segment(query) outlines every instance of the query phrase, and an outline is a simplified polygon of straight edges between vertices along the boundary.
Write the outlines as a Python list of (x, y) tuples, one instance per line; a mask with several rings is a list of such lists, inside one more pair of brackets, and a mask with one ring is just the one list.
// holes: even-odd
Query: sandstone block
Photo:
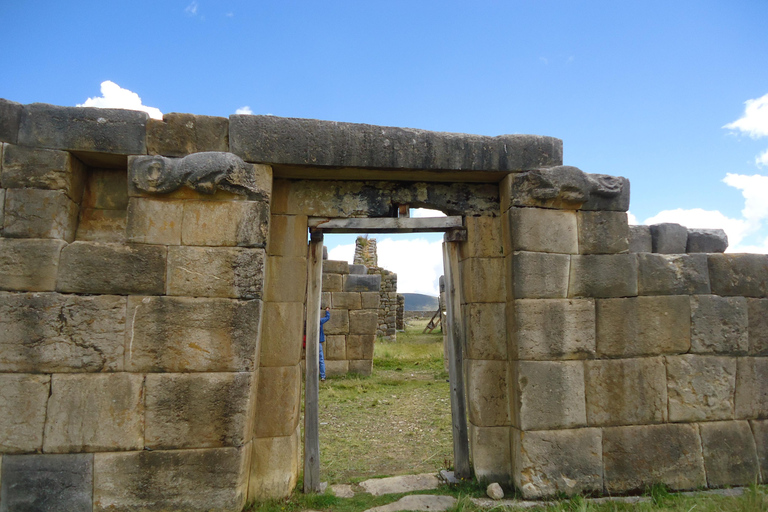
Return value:
[(228, 118), (178, 113), (163, 114), (163, 120), (149, 119), (147, 123), (147, 153), (175, 157), (179, 157), (194, 153), (209, 151), (225, 152), (229, 151), (228, 128)]
[(728, 238), (724, 230), (720, 229), (688, 229), (687, 245), (686, 250), (689, 253), (722, 253), (728, 248)]
[(757, 453), (758, 463), (762, 477), (760, 481), (763, 483), (768, 481), (768, 421), (751, 421), (750, 423), (755, 441)]
[(593, 212), (582, 211), (577, 213), (578, 219), (578, 253), (583, 254), (608, 254), (625, 253), (629, 251), (629, 228), (626, 212), (597, 211)]
[(460, 246), (460, 255), (462, 259), (469, 257), (501, 257), (503, 254), (501, 230), (501, 221), (499, 217), (489, 216), (468, 216), (464, 218), (467, 231), (467, 243)]
[(523, 251), (574, 254), (578, 253), (578, 226), (576, 213), (571, 211), (562, 211), (540, 208), (510, 208), (507, 214), (510, 218), (511, 251)]
[(466, 357), (472, 359), (507, 360), (507, 334), (505, 316), (506, 303), (480, 303), (478, 304), (468, 304), (466, 307), (468, 311), (466, 330), (467, 334), (466, 345)]
[(587, 422), (584, 389), (584, 367), (581, 361), (521, 361), (513, 364), (513, 388), (512, 405), (515, 409), (513, 415), (517, 420), (514, 425), (523, 430), (541, 430), (585, 426)]
[(585, 367), (587, 420), (590, 426), (607, 426), (652, 423), (659, 423), (667, 421), (667, 386), (665, 365), (662, 357), (648, 358), (587, 361)]
[(377, 309), (380, 307), (381, 295), (377, 292), (361, 292), (361, 309)]
[(167, 249), (161, 246), (108, 244), (93, 242), (75, 242), (61, 250), (60, 270), (56, 287), (57, 291), (76, 293), (131, 294), (162, 294), (165, 290), (165, 282)]
[(570, 258), (570, 279), (568, 287), (568, 297), (626, 297), (638, 295), (638, 263), (636, 254), (614, 254), (612, 255), (575, 255)]
[(687, 228), (679, 224), (671, 223), (660, 223), (662, 224), (650, 225), (653, 253), (670, 254), (684, 254), (686, 251), (688, 233)]
[(571, 256), (563, 254), (551, 254), (527, 252), (516, 252), (506, 258), (511, 275), (506, 277), (511, 280), (511, 291), (516, 299), (529, 298), (563, 298), (567, 297), (570, 261)]
[(129, 296), (128, 301), (126, 370), (138, 372), (196, 372), (253, 371), (258, 365), (259, 338), (262, 307), (262, 301), (241, 301), (218, 298), (190, 298)]
[(342, 275), (338, 274), (322, 273), (322, 288), (323, 292), (340, 292), (343, 288), (343, 282)]
[(505, 280), (505, 267), (503, 258), (470, 258), (460, 263), (460, 276), (462, 288), (462, 302), (469, 303), (505, 302), (506, 298)]
[[(4, 226), (4, 218), (5, 198), (5, 193), (6, 193), (5, 189), (0, 189), (0, 226)], [(2, 230), (0, 227), (0, 235), (2, 234)], [(1, 143), (0, 146), (0, 150), (2, 146), (2, 144)]]
[[(323, 262), (322, 269), (323, 273), (342, 274), (349, 274), (349, 264), (347, 261), (335, 260), (324, 260)], [(367, 272), (364, 272), (363, 275), (367, 274)]]
[(381, 275), (373, 274), (367, 275), (349, 274), (343, 276), (343, 291), (348, 292), (376, 292), (380, 290), (381, 286)]
[(745, 357), (737, 359), (737, 371), (735, 401), (735, 419), (756, 419), (768, 418), (768, 359), (762, 358)]
[(703, 254), (674, 255), (642, 253), (637, 256), (639, 264), (639, 276), (638, 291), (640, 295), (669, 295), (706, 294), (710, 293), (709, 273), (707, 263), (707, 256)]
[(749, 351), (750, 355), (768, 355), (768, 299), (747, 299), (748, 309), (748, 329)]
[(20, 239), (8, 239), (0, 238), (0, 289), (7, 290), (32, 291), (50, 291), (55, 289), (59, 266), (59, 260), (61, 249), (68, 244), (62, 240)]
[(653, 252), (652, 237), (650, 230), (650, 226), (642, 225), (631, 225), (629, 228), (629, 253), (649, 253)]
[(512, 428), (512, 438), (515, 484), (522, 492), (524, 498), (533, 499), (552, 496), (561, 493), (571, 496), (577, 494), (602, 492), (603, 480), (602, 455), (602, 436), (601, 429), (591, 428), (524, 432)]
[(717, 353), (746, 354), (749, 348), (747, 299), (740, 297), (722, 297), (714, 295), (698, 295), (690, 297), (692, 318), (691, 335), (691, 351), (695, 353)]
[(17, 138), (23, 105), (15, 102), (0, 98), (0, 141), (7, 142), (14, 144), (17, 142)]
[(125, 210), (128, 206), (129, 197), (128, 192), (127, 174), (125, 170), (119, 169), (89, 169), (83, 197), (82, 205), (85, 207), (108, 210)]
[(0, 490), (3, 500), (0, 504), (0, 512), (20, 511), (38, 511), (59, 510), (71, 512), (92, 512), (93, 466), (93, 454), (77, 454), (37, 455), (6, 455), (2, 461), (2, 483)]
[(352, 334), (347, 337), (346, 352), (346, 358), (352, 360), (361, 360), (363, 359), (372, 360), (374, 350), (375, 334), (363, 335), (352, 335)]
[(345, 360), (330, 360), (326, 359), (325, 363), (326, 367), (326, 375), (331, 376), (346, 375), (349, 371), (349, 361)]
[(373, 335), (375, 334), (378, 322), (378, 312), (374, 310), (353, 310), (348, 312), (349, 318), (349, 331), (350, 335)]
[(261, 299), (263, 294), (265, 249), (256, 249), (223, 247), (219, 248), (181, 246), (179, 247), (169, 247), (167, 266), (167, 295), (206, 297), (224, 297), (246, 299)]
[(89, 241), (109, 243), (125, 243), (126, 239), (126, 234), (127, 214), (125, 210), (104, 210), (89, 208), (81, 208), (80, 215), (75, 238), (79, 241)]
[(213, 201), (189, 201), (185, 203), (182, 224), (182, 244), (188, 245), (255, 247), (262, 248), (266, 247), (269, 222), (269, 203), (261, 201), (231, 201), (227, 202)]
[(690, 300), (688, 296), (643, 296), (630, 298), (600, 299), (596, 301), (597, 351), (598, 357), (625, 357), (683, 353), (688, 352), (691, 346), (690, 309)]
[(741, 296), (761, 298), (768, 297), (768, 255), (758, 254), (708, 254), (708, 260), (712, 293), (723, 296)]
[(126, 308), (126, 298), (117, 296), (89, 296), (63, 295), (56, 293), (12, 293), (0, 292), (0, 372), (77, 372), (122, 371), (124, 355)]
[(733, 419), (737, 364), (734, 358), (685, 354), (678, 356), (670, 356), (666, 357), (669, 412), (669, 422), (688, 422)]
[(8, 238), (48, 238), (61, 239), (70, 242), (74, 240), (79, 211), (79, 207), (63, 191), (53, 190), (21, 189), (7, 189), (5, 196), (3, 235)]
[(128, 205), (126, 233), (128, 242), (164, 245), (181, 245), (182, 220), (184, 205), (182, 201), (148, 199), (144, 198), (131, 198)]
[(116, 453), (99, 453), (94, 455), (93, 510), (98, 512), (120, 510), (187, 510), (191, 511), (230, 510), (242, 510), (246, 499), (250, 450), (250, 446), (237, 448), (220, 448), (193, 450), (147, 451)]
[(695, 425), (679, 424), (616, 427), (603, 429), (603, 452), (605, 492), (616, 493), (641, 490), (657, 483), (663, 483), (675, 490), (695, 489), (706, 486), (705, 472), (700, 439)]
[(324, 344), (324, 357), (326, 361), (331, 360), (342, 360), (347, 359), (346, 352), (347, 354), (347, 336), (341, 335), (327, 335)]
[(298, 479), (300, 463), (300, 432), (298, 428), (291, 436), (253, 439), (250, 466), (250, 477), (248, 491), (248, 501), (263, 501), (288, 497), (294, 489)]
[(329, 308), (332, 307), (331, 292), (321, 292), (321, 304), (320, 308), (324, 311), (327, 306)]
[(355, 292), (332, 292), (332, 303), (334, 308), (341, 309), (361, 309), (361, 293)]
[(115, 373), (111, 374), (86, 374), (52, 375), (51, 394), (48, 404), (43, 450), (47, 453), (58, 453), (139, 450), (143, 448), (144, 412), (144, 378), (142, 374)]
[(73, 201), (77, 203), (81, 201), (85, 179), (86, 171), (83, 164), (68, 152), (31, 148), (10, 144), (6, 144), (2, 153), (2, 171), (0, 175), (0, 182), (3, 188), (27, 188), (51, 190), (61, 190)]
[(507, 426), (511, 424), (508, 366), (507, 361), (471, 360), (466, 360), (467, 374), (467, 403), (470, 422), (476, 426)]
[(706, 422), (699, 425), (708, 485), (712, 487), (731, 486), (746, 486), (760, 480), (760, 476), (755, 441), (748, 421), (723, 421), (721, 422)]
[(349, 264), (348, 266), (348, 270), (350, 274), (360, 274), (362, 275), (367, 274), (367, 268), (365, 265), (361, 264)]
[(0, 436), (0, 452), (5, 454), (38, 452), (42, 450), (45, 419), (51, 379), (50, 375), (0, 373)]
[(511, 483), (512, 467), (512, 459), (510, 449), (510, 427), (480, 427), (469, 424), (469, 440), (473, 466), (476, 478), (480, 481), (491, 482), (499, 482), (507, 486)]
[[(306, 257), (307, 253), (307, 241), (308, 237), (307, 224), (307, 217), (304, 215), (272, 215), (270, 219), (268, 253), (271, 256)], [(328, 265), (327, 259), (323, 264), (324, 269)]]
[[(265, 290), (264, 297), (265, 301), (282, 302), (304, 302), (306, 298), (307, 268), (307, 261), (305, 257), (282, 257), (274, 256), (269, 258), (266, 265)], [(327, 291), (324, 286), (323, 291)]]
[(206, 373), (150, 374), (146, 376), (146, 401), (145, 446), (154, 449), (177, 449), (243, 446), (251, 437), (251, 416), (255, 386), (254, 374), (250, 372), (236, 373)]
[(303, 326), (304, 304), (300, 302), (265, 302), (263, 308), (263, 315), (260, 346), (260, 366), (291, 366), (297, 364), (301, 358), (302, 342), (304, 333)]
[(372, 372), (372, 359), (365, 359), (363, 360), (349, 360), (349, 368), (348, 372), (352, 374), (356, 374), (364, 376), (370, 376)]
[(513, 358), (526, 360), (559, 359), (581, 359), (594, 357), (595, 351), (595, 301), (591, 299), (523, 299), (514, 301), (513, 307), (514, 323), (507, 328), (511, 331)]
[(291, 435), (298, 425), (301, 395), (301, 387), (302, 379), (299, 365), (284, 367), (263, 367), (259, 369), (254, 435), (257, 438), (277, 437)]
[[(349, 334), (350, 330), (349, 310), (342, 310), (332, 309), (330, 312), (331, 315), (329, 320), (323, 325), (325, 335), (344, 335)], [(321, 312), (321, 318), (324, 313), (325, 312)]]

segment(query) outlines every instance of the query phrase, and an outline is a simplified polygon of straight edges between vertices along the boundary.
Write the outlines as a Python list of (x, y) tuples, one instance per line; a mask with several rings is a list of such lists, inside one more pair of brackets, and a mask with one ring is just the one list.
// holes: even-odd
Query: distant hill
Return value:
[(404, 310), (409, 311), (436, 311), (438, 307), (438, 297), (435, 297), (423, 294), (413, 293), (402, 293), (405, 299)]

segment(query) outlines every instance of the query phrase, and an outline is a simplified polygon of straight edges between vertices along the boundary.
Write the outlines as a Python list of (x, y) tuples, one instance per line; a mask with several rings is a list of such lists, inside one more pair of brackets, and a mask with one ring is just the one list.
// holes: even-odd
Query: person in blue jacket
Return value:
[(320, 319), (319, 346), (319, 375), (321, 381), (325, 381), (326, 377), (324, 357), (323, 348), (323, 344), (325, 340), (324, 329), (323, 325), (330, 319), (330, 308), (326, 307), (326, 312), (324, 317)]

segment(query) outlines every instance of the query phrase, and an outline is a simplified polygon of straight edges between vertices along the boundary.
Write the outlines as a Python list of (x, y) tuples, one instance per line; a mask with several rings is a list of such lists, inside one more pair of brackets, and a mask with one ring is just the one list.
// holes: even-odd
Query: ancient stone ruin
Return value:
[[(467, 386), (455, 386), (455, 404), (466, 403), (473, 475), (519, 487), (526, 498), (579, 493), (628, 493), (658, 482), (676, 489), (741, 485), (768, 480), (768, 255), (718, 253), (711, 235), (660, 226), (651, 231), (650, 249), (628, 227), (629, 183), (625, 178), (590, 174), (563, 165), (561, 140), (520, 134), (491, 137), (266, 116), (210, 117), (168, 113), (160, 122), (141, 112), (0, 102), (0, 438), (0, 500), (5, 511), (27, 502), (40, 510), (241, 510), (245, 502), (289, 495), (300, 473), (301, 338), (308, 284), (308, 225), (315, 241), (322, 236), (324, 219), (389, 219), (389, 226), (420, 227), (397, 218), (403, 206), (439, 209), (462, 224), (445, 229), (447, 261), (457, 260), (446, 280), (452, 338), (460, 349), (450, 357)], [(455, 454), (466, 448), (454, 429)]]

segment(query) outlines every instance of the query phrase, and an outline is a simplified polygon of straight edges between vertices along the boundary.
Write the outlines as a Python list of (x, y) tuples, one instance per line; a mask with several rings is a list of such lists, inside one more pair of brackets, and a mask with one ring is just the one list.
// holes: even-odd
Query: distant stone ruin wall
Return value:
[(377, 247), (377, 240), (366, 237), (359, 237), (356, 239), (354, 259), (353, 257), (353, 263), (367, 266), (368, 267), (374, 267), (378, 266)]

